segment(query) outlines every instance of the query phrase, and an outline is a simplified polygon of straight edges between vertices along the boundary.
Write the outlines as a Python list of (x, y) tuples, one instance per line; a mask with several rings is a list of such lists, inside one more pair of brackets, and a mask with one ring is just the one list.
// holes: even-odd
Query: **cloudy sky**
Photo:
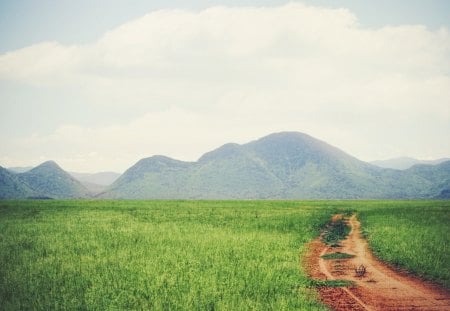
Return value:
[(0, 3), (0, 166), (33, 166), (52, 158), (66, 170), (83, 172), (110, 171), (122, 172), (141, 158), (161, 154), (184, 160), (195, 160), (202, 154), (228, 142), (244, 143), (277, 131), (300, 131), (330, 143), (365, 161), (401, 156), (430, 159), (450, 156), (450, 0), (315, 1), (290, 2), (282, 1), (129, 1), (9, 0)]

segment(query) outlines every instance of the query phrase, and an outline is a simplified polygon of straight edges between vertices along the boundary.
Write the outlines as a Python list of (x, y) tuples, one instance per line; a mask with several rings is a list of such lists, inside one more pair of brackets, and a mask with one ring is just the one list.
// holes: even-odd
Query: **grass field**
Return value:
[(303, 309), (318, 310), (323, 309), (306, 291), (307, 278), (299, 269), (299, 257), (305, 243), (318, 234), (320, 228), (334, 211), (334, 207), (319, 209), (292, 202), (175, 202), (91, 201), (0, 202), (0, 259), (2, 266), (0, 273), (0, 295), (3, 309), (153, 309), (235, 310), (258, 309)]
[(96, 310), (127, 309), (184, 310), (325, 310), (308, 287), (311, 283), (302, 271), (299, 258), (305, 250), (306, 243), (318, 235), (320, 230), (334, 213), (351, 210), (358, 211), (371, 244), (381, 257), (433, 279), (449, 287), (449, 247), (448, 232), (450, 201), (413, 201), (407, 202), (357, 201), (144, 201), (0, 201), (0, 292), (1, 310), (92, 309)]
[(394, 265), (414, 272), (419, 276), (439, 283), (450, 289), (450, 201), (407, 201), (395, 203), (395, 208), (385, 202), (373, 202), (359, 209), (359, 217), (362, 223), (364, 233), (367, 237), (373, 251), (380, 258)]

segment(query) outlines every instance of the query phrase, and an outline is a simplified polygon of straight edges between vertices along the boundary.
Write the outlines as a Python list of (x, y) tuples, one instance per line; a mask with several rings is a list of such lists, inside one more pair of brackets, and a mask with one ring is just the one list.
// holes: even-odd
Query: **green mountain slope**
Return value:
[(185, 189), (187, 189), (187, 180), (190, 171), (191, 163), (176, 160), (161, 156), (154, 156), (139, 161), (118, 178), (110, 187), (108, 192), (100, 194), (100, 197), (119, 198), (133, 198), (138, 199), (157, 198), (161, 199), (176, 198), (185, 198), (188, 194)]
[(24, 184), (34, 191), (39, 197), (62, 198), (82, 198), (90, 196), (88, 190), (69, 174), (62, 169), (53, 161), (47, 161), (29, 171), (23, 173), (17, 174), (18, 179)]
[(268, 170), (259, 159), (250, 153), (242, 146), (235, 144), (227, 144), (217, 149), (202, 156), (193, 168), (189, 181), (196, 198), (214, 198), (222, 199), (253, 198), (260, 199), (276, 197), (283, 187), (282, 181)]
[(309, 199), (419, 198), (438, 197), (447, 194), (450, 172), (445, 163), (438, 166), (421, 166), (402, 171), (380, 168), (352, 157), (339, 149), (305, 134), (293, 132), (284, 132), (270, 135), (244, 145), (227, 144), (202, 156), (197, 162), (183, 162), (161, 156), (157, 156), (141, 160), (128, 170), (99, 197), (108, 198), (159, 199), (177, 198), (188, 199)]
[(35, 195), (34, 191), (27, 186), (27, 185), (20, 181), (17, 175), (4, 168), (0, 166), (0, 199), (16, 199), (29, 197)]
[(408, 170), (410, 174), (416, 176), (420, 176), (428, 186), (426, 190), (428, 197), (433, 198), (450, 199), (450, 161), (447, 161), (437, 165), (418, 165), (414, 166)]

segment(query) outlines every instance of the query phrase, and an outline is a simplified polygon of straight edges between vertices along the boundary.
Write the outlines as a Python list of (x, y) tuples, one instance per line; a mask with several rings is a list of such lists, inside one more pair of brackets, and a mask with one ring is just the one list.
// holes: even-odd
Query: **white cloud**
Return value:
[(79, 48), (63, 46), (55, 42), (46, 42), (38, 44), (5, 54), (0, 57), (0, 78), (22, 81), (27, 83), (40, 85), (44, 82), (50, 84), (57, 84), (62, 79), (67, 79), (68, 75), (72, 73), (75, 68), (79, 65), (77, 60)]
[[(110, 31), (93, 44), (82, 46), (66, 46), (56, 43), (43, 43), (0, 55), (0, 80), (11, 80), (35, 87), (56, 88), (63, 86), (76, 86), (83, 98), (79, 108), (88, 110), (90, 105), (102, 106), (106, 115), (111, 108), (120, 111), (137, 111), (133, 121), (101, 127), (95, 124), (87, 126), (71, 122), (72, 126), (58, 126), (51, 135), (38, 133), (19, 142), (8, 142), (2, 158), (19, 158), (19, 153), (37, 157), (44, 154), (80, 169), (94, 170), (128, 166), (140, 157), (159, 153), (192, 160), (210, 148), (229, 141), (243, 142), (277, 130), (300, 130), (326, 140), (363, 159), (369, 159), (407, 154), (418, 157), (450, 155), (450, 145), (435, 137), (450, 136), (450, 35), (446, 28), (431, 32), (421, 25), (365, 29), (360, 27), (356, 17), (348, 10), (313, 7), (292, 3), (276, 8), (236, 8), (216, 7), (200, 11), (168, 10), (153, 12)], [(60, 124), (68, 124), (62, 115)], [(95, 151), (97, 156), (86, 156)]]

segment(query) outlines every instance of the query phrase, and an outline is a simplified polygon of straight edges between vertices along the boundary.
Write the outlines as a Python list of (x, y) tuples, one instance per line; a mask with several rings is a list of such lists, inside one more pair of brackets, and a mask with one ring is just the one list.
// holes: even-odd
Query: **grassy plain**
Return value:
[(379, 256), (441, 283), (449, 287), (449, 220), (450, 201), (158, 201), (0, 201), (0, 294), (1, 308), (5, 310), (29, 309), (38, 310), (58, 309), (81, 310), (142, 309), (175, 310), (325, 310), (308, 288), (312, 283), (301, 269), (298, 258), (304, 253), (306, 243), (318, 235), (320, 230), (333, 214), (351, 210), (358, 212), (370, 243)]
[(58, 309), (91, 309), (100, 310), (123, 309), (186, 310), (256, 310), (283, 310), (292, 309), (321, 310), (325, 309), (307, 292), (308, 279), (299, 267), (299, 256), (304, 250), (305, 243), (317, 235), (321, 226), (328, 220), (335, 208), (319, 208), (293, 202), (167, 201), (4, 201), (0, 203), (0, 297), (3, 309), (39, 310)]

